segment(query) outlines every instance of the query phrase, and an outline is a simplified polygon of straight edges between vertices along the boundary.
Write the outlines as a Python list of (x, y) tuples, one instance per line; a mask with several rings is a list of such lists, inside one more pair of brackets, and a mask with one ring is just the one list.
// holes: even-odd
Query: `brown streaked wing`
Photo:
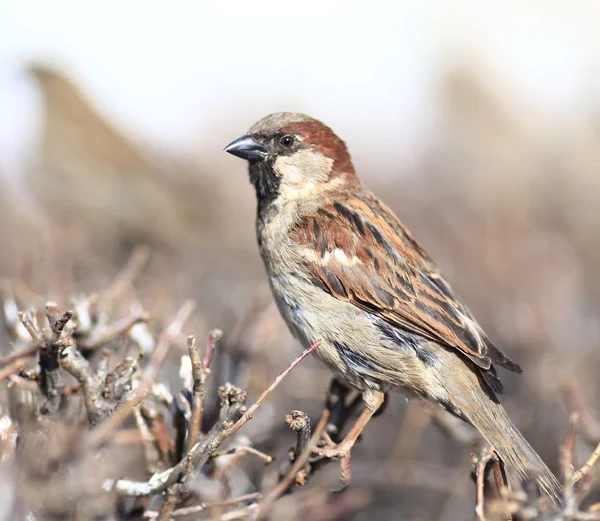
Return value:
[(484, 370), (490, 369), (492, 361), (518, 372), (518, 366), (499, 352), (489, 341), (468, 310), (453, 293), (433, 262), (392, 212), (371, 194), (360, 193), (342, 197), (304, 220), (303, 224), (296, 230), (296, 240), (301, 250), (314, 252), (304, 257), (312, 274), (328, 292), (378, 316), (392, 325), (423, 336), (447, 346), (458, 349)]

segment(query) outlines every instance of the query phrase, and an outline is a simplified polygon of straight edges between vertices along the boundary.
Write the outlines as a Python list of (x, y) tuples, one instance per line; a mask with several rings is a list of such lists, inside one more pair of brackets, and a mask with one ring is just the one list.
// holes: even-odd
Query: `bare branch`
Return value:
[[(218, 509), (231, 506), (235, 506), (241, 503), (259, 500), (263, 496), (259, 493), (251, 493), (229, 500), (220, 502), (208, 503), (203, 503), (198, 505), (182, 508), (175, 510), (171, 513), (171, 518), (182, 517), (200, 513), (213, 509)], [(151, 519), (157, 518), (160, 513), (152, 511), (147, 511), (144, 517)]]
[(58, 411), (62, 400), (64, 385), (60, 368), (59, 358), (60, 354), (64, 348), (72, 344), (72, 340), (70, 336), (60, 341), (61, 336), (66, 325), (74, 314), (70, 311), (66, 311), (61, 315), (56, 303), (50, 302), (46, 303), (46, 316), (50, 326), (50, 332), (46, 329), (42, 330), (41, 336), (44, 340), (39, 353), (40, 367), (41, 371), (42, 390), (47, 398), (47, 401), (42, 405), (41, 410), (42, 414), (55, 415)]
[(275, 501), (289, 489), (296, 480), (296, 475), (301, 471), (311, 455), (312, 450), (316, 447), (319, 440), (324, 432), (329, 420), (331, 414), (329, 408), (324, 408), (321, 418), (314, 432), (312, 437), (301, 454), (297, 456), (296, 460), (287, 474), (280, 482), (265, 498), (260, 504), (260, 508), (255, 521), (263, 520), (268, 516)]
[(103, 396), (104, 384), (93, 372), (89, 363), (76, 348), (73, 344), (63, 350), (59, 359), (60, 365), (78, 381), (81, 386), (90, 426), (94, 427), (110, 416), (114, 409), (114, 405), (107, 402)]
[(600, 442), (594, 450), (589, 458), (579, 470), (574, 473), (573, 477), (574, 483), (579, 483), (583, 479), (596, 463), (600, 457)]
[(78, 345), (81, 350), (86, 351), (94, 350), (107, 344), (126, 334), (133, 326), (141, 322), (147, 321), (150, 316), (146, 313), (139, 313), (117, 321), (110, 325), (105, 327), (98, 327), (94, 328), (93, 333), (89, 336), (78, 339)]
[(104, 439), (112, 432), (132, 413), (134, 408), (141, 403), (148, 394), (152, 391), (154, 384), (153, 380), (156, 377), (173, 342), (180, 333), (185, 323), (195, 308), (195, 304), (192, 300), (187, 300), (160, 336), (156, 347), (152, 354), (144, 379), (133, 392), (127, 401), (118, 408), (113, 415), (95, 428), (90, 437), (90, 443), (95, 444), (100, 442)]
[(136, 482), (123, 479), (115, 481), (107, 481), (104, 486), (108, 490), (113, 490), (122, 495), (131, 496), (144, 496), (165, 492), (171, 485), (184, 483), (195, 476), (209, 459), (216, 451), (223, 441), (235, 433), (252, 418), (254, 413), (261, 404), (279, 384), (287, 374), (320, 345), (320, 340), (307, 349), (286, 368), (262, 394), (252, 406), (246, 411), (245, 404), (246, 392), (228, 384), (219, 388), (219, 393), (221, 400), (221, 407), (218, 421), (204, 438), (192, 447), (185, 458), (180, 461), (176, 466), (156, 474), (146, 482)]
[(154, 437), (150, 431), (139, 407), (134, 410), (134, 415), (136, 423), (141, 439), (144, 451), (144, 457), (146, 464), (146, 470), (150, 473), (155, 473), (158, 469), (160, 460), (160, 456)]
[(577, 427), (579, 416), (578, 412), (572, 412), (570, 418), (570, 426), (566, 441), (561, 450), (561, 456), (560, 461), (564, 479), (564, 511), (566, 515), (572, 517), (577, 511), (577, 507), (574, 489), (573, 454), (576, 439)]
[(15, 353), (6, 356), (0, 359), (0, 367), (4, 367), (18, 361), (22, 360), (26, 360), (30, 358), (35, 356), (42, 343), (42, 339), (37, 339), (25, 348)]
[[(285, 417), (285, 421), (286, 425), (297, 433), (297, 439), (295, 449), (293, 453), (292, 463), (294, 463), (298, 457), (306, 451), (311, 437), (311, 426), (310, 419), (303, 411), (293, 411)], [(295, 479), (297, 484), (301, 486), (305, 484), (306, 478), (310, 469), (307, 463), (305, 467), (297, 473)]]
[(217, 342), (222, 338), (223, 332), (219, 329), (214, 329), (209, 332), (209, 334), (204, 355), (202, 362), (203, 367), (205, 370), (209, 368), (211, 364)]
[(5, 366), (0, 369), (0, 381), (1, 381), (22, 370), (30, 363), (36, 358), (33, 354), (28, 357), (24, 357), (18, 358), (11, 363)]
[(211, 455), (211, 459), (243, 453), (253, 455), (257, 457), (262, 460), (265, 464), (269, 464), (274, 461), (274, 457), (264, 453), (250, 446), (237, 446), (225, 451), (220, 452), (216, 452)]
[(206, 389), (205, 384), (208, 374), (203, 365), (196, 344), (195, 337), (191, 336), (188, 339), (188, 347), (190, 359), (192, 367), (193, 385), (193, 390), (192, 413), (188, 431), (188, 450), (197, 442), (199, 432), (201, 427)]
[(486, 521), (484, 501), (485, 501), (485, 481), (488, 464), (494, 459), (494, 452), (492, 448), (486, 447), (480, 453), (479, 457), (473, 456), (474, 464), (475, 462), (476, 486), (476, 507), (475, 512), (479, 521)]

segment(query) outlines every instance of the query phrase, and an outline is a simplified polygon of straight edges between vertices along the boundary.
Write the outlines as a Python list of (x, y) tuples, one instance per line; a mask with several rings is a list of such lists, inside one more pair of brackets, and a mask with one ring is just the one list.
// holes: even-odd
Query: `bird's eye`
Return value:
[(287, 135), (285, 136), (284, 136), (280, 139), (280, 143), (283, 147), (288, 148), (289, 148), (294, 144), (295, 140), (293, 136)]

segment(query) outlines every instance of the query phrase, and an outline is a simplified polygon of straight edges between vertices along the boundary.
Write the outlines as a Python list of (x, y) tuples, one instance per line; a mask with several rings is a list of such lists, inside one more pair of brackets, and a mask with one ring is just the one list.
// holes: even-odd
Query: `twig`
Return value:
[(203, 365), (198, 351), (196, 341), (194, 336), (189, 336), (187, 340), (189, 354), (192, 368), (193, 384), (193, 399), (192, 414), (189, 427), (189, 449), (197, 442), (199, 432), (201, 425), (203, 412), (205, 389), (204, 385), (206, 378)]
[(310, 418), (303, 411), (293, 411), (288, 415), (286, 416), (285, 421), (286, 425), (297, 433), (297, 440), (295, 452), (296, 456), (297, 456), (303, 453), (310, 440), (311, 434), (311, 425)]
[[(503, 462), (494, 451), (493, 464), (493, 469), (496, 486), (501, 500), (506, 504), (506, 498), (509, 491), (509, 487), (505, 467)], [(505, 511), (505, 519), (508, 521), (513, 521), (513, 516), (509, 513)]]
[[(203, 512), (211, 509), (228, 507), (237, 505), (244, 502), (258, 500), (262, 498), (261, 493), (256, 492), (237, 497), (230, 500), (220, 502), (208, 503), (202, 503), (198, 505), (176, 509), (171, 514), (171, 518), (187, 516)], [(158, 512), (150, 511), (146, 511), (144, 516), (151, 519), (158, 517)]]
[(89, 363), (77, 349), (75, 345), (72, 344), (61, 351), (59, 359), (60, 365), (78, 381), (81, 387), (85, 405), (88, 415), (88, 423), (93, 427), (106, 419), (114, 411), (114, 405), (109, 404), (103, 396), (104, 382), (93, 373)]
[(197, 442), (199, 433), (201, 428), (204, 406), (204, 401), (206, 392), (205, 385), (208, 374), (203, 364), (198, 351), (196, 341), (194, 336), (188, 336), (188, 348), (192, 368), (193, 386), (192, 413), (188, 430), (188, 451)]
[[(195, 476), (222, 443), (226, 439), (235, 433), (252, 418), (254, 413), (262, 403), (287, 375), (295, 367), (320, 345), (320, 340), (306, 350), (287, 367), (261, 395), (247, 411), (245, 407), (246, 393), (229, 384), (219, 388), (219, 394), (221, 398), (221, 408), (218, 420), (206, 437), (191, 448), (186, 457), (175, 466), (160, 473), (155, 474), (146, 482), (136, 482), (123, 479), (115, 481), (109, 480), (105, 483), (105, 488), (113, 490), (122, 495), (131, 496), (143, 496), (161, 493), (168, 489), (171, 485), (183, 483)], [(234, 422), (234, 420), (241, 412), (242, 416)]]
[[(285, 421), (286, 425), (297, 433), (296, 446), (293, 455), (292, 464), (300, 455), (304, 453), (310, 441), (311, 435), (311, 427), (310, 418), (303, 411), (293, 411), (285, 417)], [(303, 469), (297, 473), (295, 478), (296, 484), (304, 486), (309, 469), (308, 467), (308, 462)]]
[(578, 412), (572, 412), (570, 418), (570, 426), (566, 441), (561, 450), (560, 461), (564, 479), (564, 512), (566, 516), (572, 517), (577, 511), (577, 504), (574, 491), (573, 453), (576, 439), (577, 427), (579, 416)]
[(134, 415), (137, 427), (142, 441), (146, 466), (146, 468), (149, 473), (153, 473), (157, 471), (160, 460), (160, 456), (154, 437), (150, 431), (139, 407), (134, 410)]
[(16, 360), (0, 369), (0, 381), (1, 381), (22, 370), (23, 370), (26, 365), (32, 362), (35, 358), (35, 356), (31, 355), (28, 357), (23, 357), (16, 359)]
[(583, 479), (596, 463), (600, 457), (600, 442), (586, 462), (579, 470), (574, 473), (573, 478), (575, 484), (579, 483)]
[(71, 319), (73, 316), (73, 311), (66, 311), (61, 315), (56, 303), (50, 302), (46, 304), (46, 312), (52, 332), (52, 336), (51, 340), (54, 342), (58, 341), (66, 325)]
[(210, 367), (216, 346), (217, 342), (222, 338), (223, 332), (219, 329), (214, 329), (209, 332), (209, 334), (204, 355), (202, 362), (202, 365), (205, 370)]
[(132, 378), (137, 366), (138, 359), (127, 359), (116, 367), (111, 373), (107, 374), (108, 360), (105, 352), (99, 364), (98, 371), (94, 373), (88, 361), (74, 345), (72, 339), (68, 337), (70, 342), (61, 349), (59, 359), (60, 365), (76, 379), (80, 384), (88, 414), (88, 419), (90, 426), (94, 427), (111, 415), (117, 403), (130, 388)]
[(94, 329), (94, 334), (87, 337), (78, 338), (78, 346), (83, 351), (92, 351), (112, 342), (126, 333), (135, 325), (141, 322), (146, 322), (149, 318), (148, 314), (142, 312), (117, 321), (111, 325), (106, 327), (98, 327)]
[(267, 454), (256, 449), (252, 447), (246, 446), (238, 446), (225, 451), (216, 452), (211, 455), (211, 459), (221, 457), (242, 453), (245, 453), (253, 455), (264, 461), (265, 464), (269, 464), (274, 461), (274, 457)]
[(0, 367), (4, 367), (13, 363), (16, 361), (25, 360), (34, 356), (37, 352), (42, 343), (42, 339), (36, 339), (29, 345), (23, 349), (15, 353), (6, 356), (0, 359)]
[(485, 500), (485, 484), (486, 470), (488, 465), (495, 455), (493, 449), (488, 447), (483, 450), (478, 458), (474, 457), (476, 466), (475, 470), (476, 476), (476, 513), (478, 521), (486, 521), (484, 502)]
[(564, 447), (572, 456), (575, 446), (579, 421), (579, 413), (575, 411), (571, 413), (569, 420), (569, 429), (565, 443)]
[[(221, 400), (219, 419), (205, 438), (196, 444), (178, 464), (160, 473), (156, 473), (146, 482), (136, 482), (123, 479), (115, 481), (110, 480), (106, 482), (105, 487), (125, 496), (144, 496), (162, 493), (172, 485), (179, 483), (196, 475), (226, 437), (225, 433), (245, 409), (246, 393), (233, 386), (227, 384), (219, 388), (219, 393)], [(191, 467), (192, 471), (187, 470)]]
[(195, 307), (195, 303), (189, 299), (184, 304), (173, 319), (167, 326), (160, 336), (156, 347), (152, 354), (152, 357), (149, 364), (144, 381), (135, 389), (129, 399), (116, 410), (113, 414), (94, 429), (90, 437), (90, 443), (95, 444), (99, 443), (118, 427), (132, 412), (135, 407), (140, 404), (153, 388), (154, 383), (153, 381), (156, 377), (172, 343), (180, 333), (183, 326), (191, 314)]
[(133, 377), (137, 370), (139, 362), (142, 356), (141, 352), (135, 357), (128, 357), (122, 362), (115, 366), (113, 370), (107, 374), (103, 369), (97, 372), (97, 377), (103, 390), (104, 397), (108, 400), (120, 403), (124, 398), (128, 396), (131, 391)]
[(140, 404), (149, 393), (152, 385), (151, 380), (143, 380), (134, 390), (125, 403), (116, 409), (113, 414), (99, 424), (91, 431), (89, 441), (93, 445), (100, 443), (113, 432), (116, 432), (116, 428), (132, 414), (133, 410)]
[(223, 334), (221, 330), (217, 329), (213, 329), (209, 333), (205, 351), (202, 360), (196, 344), (195, 336), (188, 337), (188, 348), (192, 369), (193, 387), (192, 412), (188, 427), (188, 438), (187, 445), (188, 451), (197, 441), (201, 430), (206, 392), (206, 384), (210, 371), (210, 367), (217, 342), (221, 339)]
[(325, 408), (322, 413), (321, 418), (310, 440), (301, 454), (297, 456), (296, 460), (284, 478), (280, 482), (265, 498), (260, 504), (260, 508), (255, 521), (263, 520), (268, 516), (275, 501), (288, 490), (291, 485), (295, 482), (297, 473), (302, 470), (305, 464), (308, 460), (313, 450), (324, 432), (329, 420), (331, 413), (329, 409)]
[(258, 509), (259, 505), (257, 504), (252, 504), (247, 507), (230, 512), (222, 515), (217, 521), (235, 521), (253, 519), (252, 513)]
[(292, 370), (300, 363), (322, 343), (322, 340), (318, 340), (308, 348), (288, 366), (258, 398), (254, 404), (246, 411), (240, 420), (229, 429), (227, 431), (227, 435), (224, 437), (229, 437), (233, 434), (252, 418), (254, 413), (262, 403), (288, 374)]
[(42, 405), (41, 410), (42, 414), (55, 415), (58, 411), (62, 400), (64, 385), (60, 368), (59, 356), (63, 349), (72, 343), (69, 337), (61, 343), (60, 338), (66, 325), (73, 316), (73, 311), (66, 311), (61, 315), (57, 305), (53, 302), (47, 302), (45, 310), (47, 319), (50, 326), (50, 331), (43, 329), (40, 336), (45, 340), (41, 346), (39, 357), (41, 372), (42, 389), (48, 400)]
[(5, 325), (12, 338), (20, 343), (27, 343), (30, 336), (22, 323), (20, 319), (18, 307), (12, 290), (6, 281), (0, 281), (2, 282), (1, 286), (5, 286), (2, 290), (3, 296), (2, 309), (4, 316)]
[(227, 431), (227, 435), (224, 437), (229, 437), (233, 434), (252, 418), (254, 413), (262, 403), (289, 373), (322, 343), (322, 340), (318, 340), (308, 348), (287, 367), (259, 397), (256, 401), (244, 414), (241, 419), (229, 429)]
[(174, 493), (169, 493), (158, 514), (158, 521), (170, 521), (178, 499), (177, 495)]
[(147, 401), (140, 406), (140, 410), (145, 421), (148, 426), (149, 431), (154, 441), (155, 446), (160, 454), (161, 468), (169, 465), (164, 462), (171, 463), (170, 459), (171, 451), (171, 434), (166, 424), (163, 413), (151, 402)]
[(33, 316), (30, 311), (26, 313), (20, 312), (18, 314), (19, 319), (25, 328), (32, 338), (32, 339), (37, 340), (40, 336), (37, 327), (34, 322)]

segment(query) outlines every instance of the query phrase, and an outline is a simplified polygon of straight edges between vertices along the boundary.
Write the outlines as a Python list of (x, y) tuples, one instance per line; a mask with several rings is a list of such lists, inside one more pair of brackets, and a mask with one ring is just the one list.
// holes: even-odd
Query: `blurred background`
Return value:
[[(91, 2), (26, 0), (0, 3), (0, 273), (4, 289), (26, 307), (54, 299), (65, 308), (73, 296), (98, 289), (110, 282), (137, 243), (151, 247), (151, 262), (138, 284), (138, 296), (158, 329), (186, 297), (200, 305), (188, 329), (201, 339), (215, 326), (225, 331), (219, 379), (237, 381), (255, 397), (299, 351), (273, 306), (253, 236), (255, 201), (244, 163), (221, 150), (268, 112), (303, 111), (327, 123), (347, 142), (361, 179), (394, 209), (436, 261), (493, 340), (524, 367), (525, 377), (503, 374), (507, 393), (504, 402), (515, 423), (556, 472), (559, 447), (567, 433), (569, 412), (561, 388), (573, 384), (599, 415), (600, 367), (600, 45), (600, 3), (591, 0), (485, 3), (472, 0), (404, 2), (307, 1), (300, 3), (255, 0), (154, 2), (140, 0)], [(354, 484), (371, 492), (370, 505), (346, 519), (467, 519), (472, 517), (474, 487), (469, 476), (469, 451), (428, 423), (428, 413), (395, 395), (386, 413), (371, 424), (353, 454)], [(248, 423), (246, 434), (261, 448), (284, 455), (294, 439), (281, 420), (290, 409), (302, 409), (315, 418), (320, 410), (329, 374), (311, 359), (295, 372), (262, 411), (263, 421)], [(332, 464), (316, 475), (310, 486), (336, 484), (337, 470)], [(186, 346), (183, 341), (172, 353), (173, 369)], [(264, 474), (253, 471), (249, 479), (255, 486)], [(581, 443), (582, 462), (590, 449)]]

